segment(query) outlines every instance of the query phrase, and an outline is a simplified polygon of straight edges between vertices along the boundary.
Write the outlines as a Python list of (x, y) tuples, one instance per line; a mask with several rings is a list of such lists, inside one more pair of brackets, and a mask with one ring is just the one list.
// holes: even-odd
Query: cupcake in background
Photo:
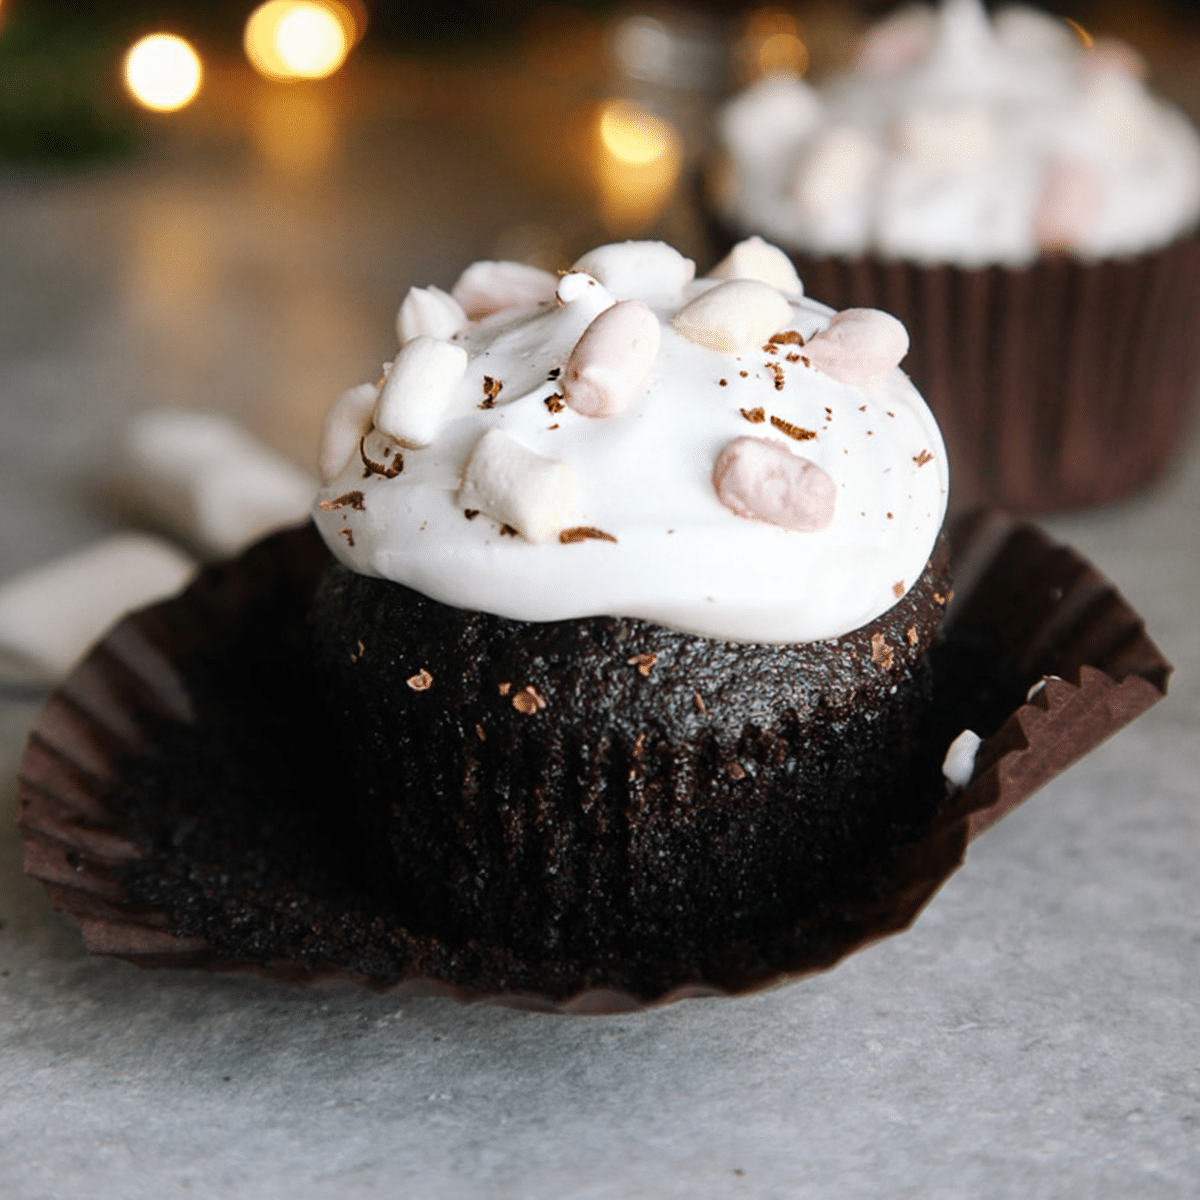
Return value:
[(718, 225), (730, 240), (756, 231), (789, 248), (810, 294), (837, 307), (871, 305), (896, 313), (913, 331), (913, 351), (905, 365), (939, 417), (952, 459), (956, 507), (987, 499), (1027, 512), (1087, 507), (1134, 493), (1160, 474), (1184, 430), (1200, 369), (1200, 341), (1192, 335), (1200, 310), (1200, 138), (1183, 115), (1148, 92), (1139, 56), (1120, 42), (1087, 40), (1066, 22), (1025, 7), (1007, 7), (990, 19), (977, 0), (947, 0), (940, 8), (906, 7), (867, 33), (851, 71), (818, 90), (797, 78), (765, 78), (732, 101), (720, 116), (721, 157), (709, 177), (709, 196)]

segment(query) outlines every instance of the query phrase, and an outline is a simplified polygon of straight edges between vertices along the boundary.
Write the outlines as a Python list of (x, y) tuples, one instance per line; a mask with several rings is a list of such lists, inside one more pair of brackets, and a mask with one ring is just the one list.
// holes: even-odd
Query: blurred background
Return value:
[[(890, 6), (822, 0), (786, 5), (443, 0), (436, 4), (322, 0), (70, 0), (0, 0), (0, 508), (0, 574), (7, 576), (109, 529), (113, 520), (90, 498), (114, 432), (140, 410), (164, 406), (224, 411), (300, 465), (311, 467), (321, 417), (340, 390), (374, 376), (394, 350), (393, 313), (410, 283), (449, 286), (470, 260), (499, 256), (558, 268), (598, 242), (632, 236), (663, 236), (707, 266), (713, 258), (696, 205), (696, 173), (713, 110), (723, 97), (761, 75), (784, 70), (820, 80), (849, 59), (860, 31)], [(1183, 4), (1083, 0), (1049, 7), (1094, 33), (1121, 36), (1146, 55), (1154, 87), (1200, 117), (1200, 19)]]

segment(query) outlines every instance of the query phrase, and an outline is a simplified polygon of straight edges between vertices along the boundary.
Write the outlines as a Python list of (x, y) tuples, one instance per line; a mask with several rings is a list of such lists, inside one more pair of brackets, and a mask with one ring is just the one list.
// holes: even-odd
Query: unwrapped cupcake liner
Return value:
[[(1160, 249), (1129, 257), (1087, 261), (1064, 254), (1046, 254), (1027, 267), (926, 265), (865, 255), (848, 258), (789, 250), (808, 295), (837, 309), (868, 306), (891, 312), (909, 328), (912, 348), (902, 364), (935, 413), (945, 439), (951, 467), (951, 505), (957, 513), (987, 502), (1017, 513), (1033, 514), (1090, 508), (1132, 496), (1154, 483), (1169, 466), (1188, 428), (1200, 379), (1200, 231)], [(713, 232), (724, 249), (738, 239), (733, 230), (714, 219)]]
[[(53, 906), (76, 916), (88, 949), (150, 967), (195, 967), (252, 974), (288, 984), (356, 983), (382, 989), (567, 1012), (630, 1011), (691, 996), (731, 995), (757, 990), (827, 967), (865, 944), (905, 928), (962, 860), (968, 840), (1164, 695), (1170, 666), (1150, 641), (1137, 614), (1085, 560), (1032, 527), (990, 509), (961, 520), (951, 539), (957, 591), (934, 662), (937, 693), (923, 752), (940, 758), (965, 723), (983, 736), (970, 784), (948, 792), (935, 817), (914, 839), (891, 844), (847, 876), (844, 887), (817, 910), (786, 914), (754, 944), (723, 945), (666, 963), (654, 979), (630, 982), (616, 964), (523, 960), (510, 950), (478, 944), (448, 945), (404, 925), (354, 885), (354, 828), (327, 802), (339, 768), (327, 758), (334, 739), (313, 736), (319, 701), (307, 688), (305, 612), (330, 557), (311, 526), (275, 535), (229, 563), (209, 567), (182, 596), (134, 614), (118, 625), (53, 695), (30, 739), (20, 770), (19, 816), (27, 872), (44, 883)], [(220, 697), (237, 697), (238, 713), (223, 712)]]

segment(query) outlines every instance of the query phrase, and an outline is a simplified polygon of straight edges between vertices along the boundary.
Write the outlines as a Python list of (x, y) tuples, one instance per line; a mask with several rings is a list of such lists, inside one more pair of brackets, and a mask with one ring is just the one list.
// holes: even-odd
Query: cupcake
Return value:
[(987, 499), (1028, 512), (1082, 507), (1117, 499), (1146, 485), (1164, 469), (1186, 423), (1200, 362), (1193, 326), (1200, 313), (1200, 140), (1184, 116), (1146, 91), (1137, 54), (1117, 42), (1085, 41), (1065, 22), (1019, 6), (988, 17), (977, 0), (945, 0), (940, 9), (907, 7), (866, 34), (852, 71), (818, 90), (795, 78), (767, 78), (733, 100), (720, 117), (721, 155), (709, 178), (712, 211), (729, 240), (757, 231), (789, 249), (812, 293), (835, 305), (879, 305), (897, 314), (913, 332), (914, 350), (905, 365), (942, 424), (955, 474), (955, 505)]
[(737, 247), (710, 278), (696, 280), (694, 264), (661, 242), (600, 246), (559, 277), (511, 263), (476, 263), (451, 291), (412, 289), (398, 312), (399, 351), (380, 382), (349, 390), (332, 408), (323, 437), (316, 524), (337, 561), (318, 587), (310, 616), (319, 680), (347, 779), (344, 798), (371, 849), (370, 886), (416, 931), (451, 945), (502, 946), (526, 958), (581, 963), (584, 977), (618, 982), (645, 977), (645, 962), (753, 942), (778, 923), (831, 904), (844, 880), (886, 843), (928, 824), (941, 800), (940, 758), (915, 753), (932, 691), (930, 657), (950, 590), (945, 556), (937, 551), (949, 486), (945, 451), (933, 416), (898, 365), (909, 343), (901, 323), (876, 309), (833, 310), (807, 299), (787, 256), (757, 239)]

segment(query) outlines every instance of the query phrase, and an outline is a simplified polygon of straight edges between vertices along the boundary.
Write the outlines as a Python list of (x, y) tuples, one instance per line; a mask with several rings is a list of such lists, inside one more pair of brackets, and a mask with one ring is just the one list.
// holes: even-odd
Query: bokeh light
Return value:
[(629, 100), (613, 99), (600, 106), (597, 123), (597, 170), (603, 218), (612, 233), (631, 234), (647, 226), (668, 202), (679, 177), (683, 156), (682, 140), (674, 124)]
[(792, 14), (774, 9), (760, 9), (751, 13), (746, 20), (743, 32), (734, 48), (733, 56), (736, 73), (740, 81), (747, 82), (767, 76), (782, 74), (801, 76), (808, 70), (809, 52), (797, 20)]
[(320, 79), (333, 74), (344, 62), (359, 33), (358, 23), (349, 7), (326, 0), (269, 0), (252, 13), (245, 26), (244, 45), (248, 59), (261, 74), (272, 79)]
[(187, 41), (175, 35), (156, 33), (142, 38), (132, 46), (125, 58), (124, 75), (126, 85), (137, 102), (151, 110), (163, 112), (175, 111), (185, 106), (195, 97), (201, 85), (203, 72), (199, 56)]

